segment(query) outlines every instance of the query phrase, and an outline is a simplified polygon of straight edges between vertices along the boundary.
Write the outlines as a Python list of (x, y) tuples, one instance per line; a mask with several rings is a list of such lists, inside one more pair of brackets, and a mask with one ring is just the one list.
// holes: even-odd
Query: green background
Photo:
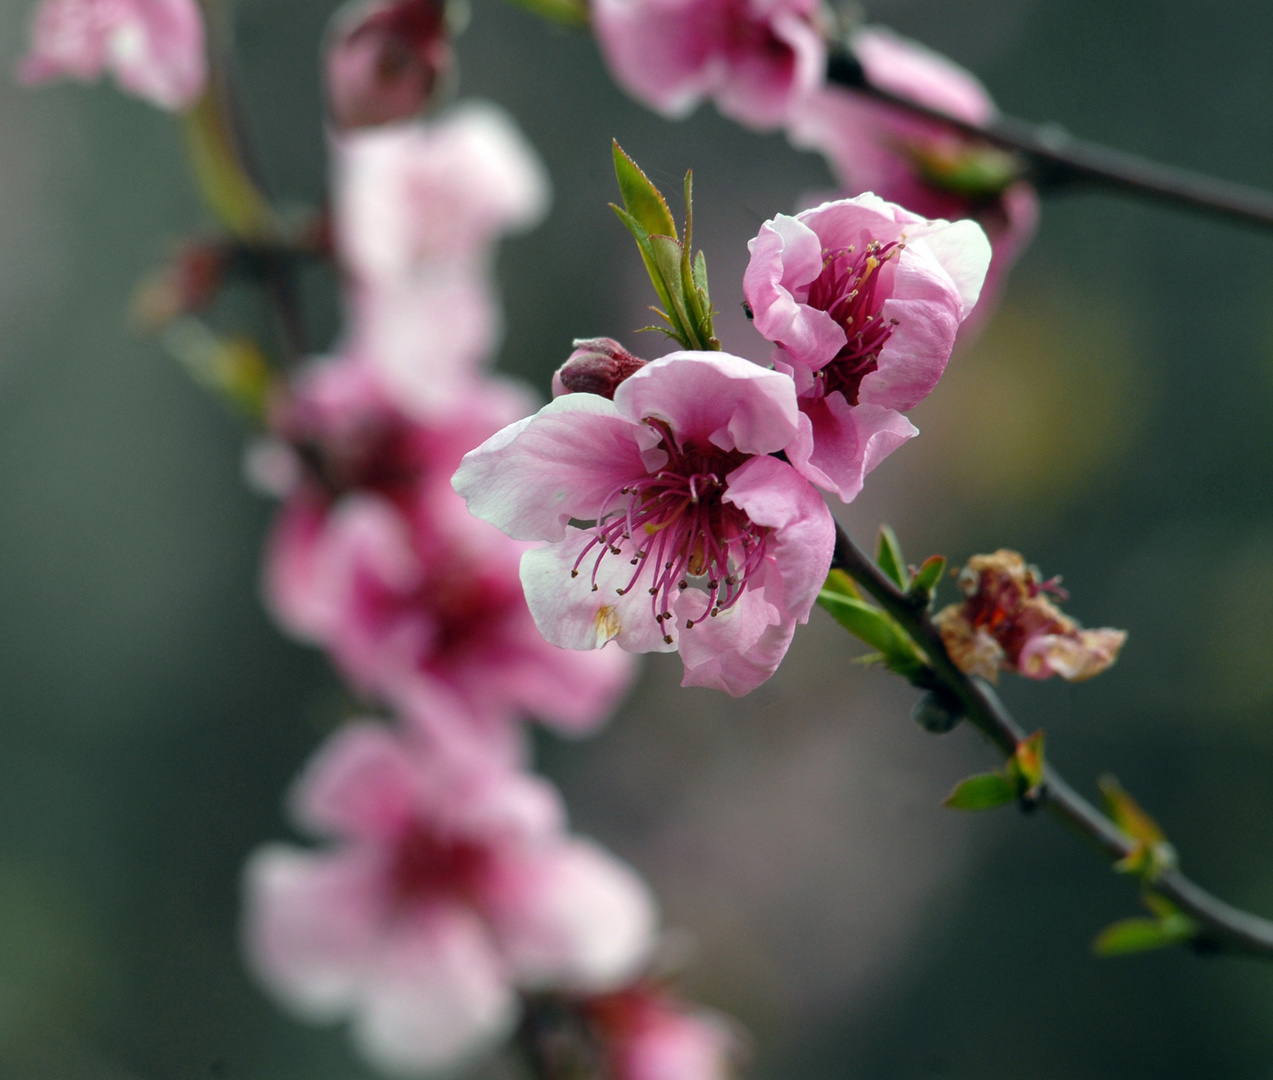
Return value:
[[(235, 938), (239, 866), (255, 844), (287, 835), (280, 799), (290, 777), (351, 706), (321, 657), (277, 634), (258, 603), (258, 553), (272, 510), (240, 480), (246, 427), (127, 324), (131, 290), (180, 237), (208, 226), (185, 175), (178, 132), (169, 116), (103, 88), (21, 89), (4, 80), (0, 95), (0, 1077), (82, 1080), (323, 1080), (366, 1076), (339, 1030), (311, 1030), (282, 1015), (244, 975)], [(679, 662), (659, 656), (604, 736), (580, 744), (541, 739), (539, 761), (567, 790), (576, 826), (612, 846), (654, 881), (686, 953), (685, 991), (736, 1016), (752, 1033), (756, 1079), (1273, 1077), (1273, 966), (1176, 952), (1107, 962), (1088, 946), (1101, 926), (1137, 911), (1136, 891), (1050, 821), (1000, 813), (960, 818), (938, 806), (953, 781), (993, 761), (971, 731), (929, 737), (908, 721), (912, 692), (847, 661), (857, 650), (818, 612), (775, 679), (744, 701), (678, 688)], [(1046, 727), (1051, 758), (1087, 793), (1110, 770), (1160, 819), (1194, 877), (1231, 901), (1273, 915), (1273, 236), (1097, 192), (1048, 200), (1039, 236), (1012, 276), (999, 316), (914, 416), (924, 435), (896, 452), (842, 517), (861, 540), (889, 519), (914, 559), (1015, 547), (1071, 588), (1070, 611), (1087, 624), (1127, 627), (1130, 642), (1115, 669), (1086, 686), (1005, 683), (1002, 694), (1027, 728)], [(557, 196), (547, 225), (504, 246), (498, 265), (508, 314), (500, 365), (544, 387), (572, 337), (608, 333), (651, 355), (659, 343), (632, 334), (652, 297), (631, 244), (608, 210), (612, 135), (666, 186), (695, 168), (698, 238), (706, 249), (727, 347), (763, 361), (767, 352), (737, 311), (747, 242), (761, 221), (829, 182), (822, 162), (700, 110), (689, 122), (668, 124), (627, 100), (610, 84), (589, 38), (543, 26), (511, 7), (478, 0), (461, 44), (461, 90), (508, 106), (549, 163)], [(1273, 6), (1264, 3), (894, 0), (869, 12), (976, 70), (1006, 111), (1180, 165), (1273, 188)], [(237, 42), (251, 127), (276, 194), (288, 203), (313, 204), (325, 188), (317, 49), (331, 5), (317, 0), (243, 0)], [(308, 293), (315, 340), (328, 340), (337, 326), (331, 283), (316, 277)], [(20, 55), (28, 5), (11, 0), (0, 11), (4, 68)], [(260, 316), (244, 296), (226, 306), (226, 319), (248, 326)]]

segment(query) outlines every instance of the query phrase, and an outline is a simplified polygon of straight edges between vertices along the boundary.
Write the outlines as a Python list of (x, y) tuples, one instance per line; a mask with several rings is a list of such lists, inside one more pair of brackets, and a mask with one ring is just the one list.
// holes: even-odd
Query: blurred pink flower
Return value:
[(646, 365), (618, 385), (612, 401), (587, 392), (562, 395), (528, 419), (510, 426), (467, 455), (453, 482), (473, 512), (518, 539), (550, 541), (522, 557), (521, 575), (531, 612), (548, 641), (573, 649), (598, 649), (612, 639), (629, 652), (680, 650), (685, 667), (684, 685), (709, 685), (740, 696), (769, 678), (785, 654), (798, 622), (805, 622), (830, 565), (834, 525), (822, 497), (786, 462), (773, 457), (797, 438), (800, 416), (791, 378), (720, 352), (676, 352)]
[(292, 814), (301, 829), (337, 841), (327, 850), (313, 851), (276, 843), (257, 850), (246, 867), (244, 934), (249, 963), (266, 988), (297, 1016), (320, 1023), (350, 1017), (356, 1042), (368, 1059), (390, 1072), (421, 1073), (452, 1069), (511, 1034), (518, 1014), (517, 989), (555, 988), (584, 992), (604, 991), (629, 981), (646, 960), (654, 941), (656, 917), (650, 891), (630, 868), (589, 841), (567, 835), (560, 797), (546, 782), (475, 757), (418, 748), (381, 726), (363, 723), (338, 731), (312, 762), (293, 791)]
[(724, 1017), (707, 1010), (687, 1008), (656, 987), (643, 983), (626, 990), (589, 999), (583, 1008), (600, 1043), (613, 1080), (730, 1080), (743, 1055), (739, 1033)]
[(362, 352), (376, 365), (398, 404), (418, 417), (435, 417), (471, 393), (476, 371), (492, 352), (500, 335), (500, 318), (490, 279), (491, 247), (503, 232), (531, 227), (545, 213), (549, 199), (548, 178), (537, 157), (506, 112), (488, 103), (468, 102), (427, 123), (404, 123), (342, 133), (333, 138), (335, 169), (335, 238), (339, 260), (347, 273), (350, 311), (348, 351)]
[[(994, 252), (975, 319), (979, 323), (993, 306), (1004, 275), (1033, 236), (1039, 216), (1037, 193), (1029, 183), (1018, 179), (1015, 163), (999, 151), (936, 123), (838, 86), (827, 85), (802, 100), (788, 125), (789, 134), (795, 145), (823, 152), (849, 195), (870, 191), (925, 217), (952, 220), (971, 217), (984, 227)], [(985, 124), (998, 113), (986, 89), (972, 74), (934, 51), (882, 28), (869, 27), (854, 34), (851, 47), (871, 85), (971, 123)]]
[(326, 52), (326, 87), (330, 118), (338, 130), (374, 126), (410, 118), (424, 107), (439, 80), (452, 64), (443, 0), (372, 0), (348, 12), (338, 12), (330, 29)]
[(33, 18), (31, 48), (19, 66), (19, 78), (30, 85), (66, 77), (90, 82), (109, 69), (122, 88), (170, 111), (190, 109), (202, 92), (207, 77), (203, 20), (196, 0), (41, 0)]
[(751, 256), (742, 287), (757, 330), (776, 345), (774, 365), (794, 378), (801, 408), (800, 433), (788, 449), (789, 459), (805, 476), (850, 502), (861, 490), (865, 475), (917, 431), (903, 415), (935, 387), (949, 359), (961, 321), (976, 304), (991, 252), (981, 228), (973, 221), (930, 221), (870, 194), (824, 204), (793, 217), (779, 215), (764, 224), (750, 244)]
[(592, 19), (602, 51), (617, 81), (634, 97), (666, 116), (678, 118), (688, 115), (702, 99), (713, 98), (722, 113), (755, 129), (769, 129), (782, 125), (797, 102), (820, 85), (825, 75), (826, 49), (815, 23), (818, 7), (816, 0), (594, 0), (591, 6)]
[(583, 654), (551, 646), (535, 628), (518, 577), (518, 563), (527, 547), (471, 516), (448, 482), (464, 453), (527, 410), (527, 400), (509, 387), (491, 382), (442, 424), (413, 423), (391, 405), (369, 366), (346, 358), (313, 365), (297, 380), (291, 397), (276, 409), (275, 428), (293, 447), (301, 479), (291, 490), (267, 548), (265, 580), (269, 606), (289, 631), (326, 648), (341, 671), (360, 689), (390, 702), (423, 725), (435, 717), (464, 717), (467, 735), (515, 754), (518, 734), (509, 722), (530, 715), (565, 731), (589, 730), (605, 718), (632, 677), (633, 664), (623, 653)]

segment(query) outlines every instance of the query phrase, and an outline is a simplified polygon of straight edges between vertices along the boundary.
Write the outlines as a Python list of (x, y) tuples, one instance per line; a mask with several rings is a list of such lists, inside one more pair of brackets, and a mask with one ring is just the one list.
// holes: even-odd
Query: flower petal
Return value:
[(364, 722), (344, 726), (323, 745), (294, 786), (290, 796), (293, 817), (302, 828), (319, 835), (373, 838), (392, 838), (412, 819), (419, 783), (419, 767), (402, 742), (390, 730), (379, 724)]
[(413, 1074), (454, 1069), (512, 1033), (518, 1012), (517, 1000), (507, 980), (506, 969), (489, 934), (475, 914), (462, 908), (448, 906), (431, 909), (416, 919), (402, 922), (383, 942), (367, 977), (363, 998), (355, 1017), (354, 1038), (370, 1062), (391, 1073)]
[(619, 385), (613, 402), (618, 413), (636, 423), (652, 417), (666, 421), (679, 441), (705, 440), (722, 449), (765, 455), (781, 451), (796, 434), (798, 419), (794, 385), (788, 377), (727, 353), (678, 351), (650, 363)]
[[(571, 577), (576, 563), (595, 535), (589, 530), (571, 528), (563, 542), (528, 551), (523, 557), (521, 573), (528, 606), (541, 632), (550, 643), (566, 649), (597, 649), (612, 640), (629, 652), (674, 651), (677, 630), (668, 619), (666, 631), (656, 619), (648, 589), (642, 582), (649, 572), (645, 566), (632, 588), (621, 595), (617, 591), (632, 582), (631, 551), (626, 542), (619, 555), (609, 554), (600, 544), (584, 555), (577, 577)], [(665, 634), (673, 638), (672, 644), (662, 640)]]
[(647, 474), (634, 424), (619, 413), (613, 403), (595, 395), (578, 393), (556, 398), (532, 417), (509, 426), (466, 455), (452, 482), (456, 490), (467, 500), (471, 512), (518, 539), (560, 541), (565, 535), (570, 519), (594, 520), (605, 500), (630, 479)]
[(615, 988), (634, 978), (654, 947), (657, 918), (652, 894), (633, 870), (590, 840), (573, 839), (531, 854), (506, 867), (486, 905), (517, 983), (527, 988), (548, 987), (593, 991)]
[(260, 848), (249, 859), (244, 872), (244, 943), (249, 965), (272, 994), (295, 1014), (313, 1020), (330, 1021), (346, 1013), (357, 1001), (366, 956), (378, 932), (381, 905), (375, 861), (362, 852), (317, 855), (278, 843)]

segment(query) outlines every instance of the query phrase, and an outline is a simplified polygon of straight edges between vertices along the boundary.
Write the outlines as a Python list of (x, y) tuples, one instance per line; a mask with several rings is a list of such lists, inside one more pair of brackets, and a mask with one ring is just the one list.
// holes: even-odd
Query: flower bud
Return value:
[(612, 400), (617, 386), (647, 363), (627, 351), (615, 340), (608, 338), (588, 339), (576, 339), (573, 343), (574, 351), (563, 366), (554, 374), (552, 387), (554, 398), (569, 393), (592, 393)]
[(446, 33), (444, 0), (373, 0), (337, 15), (331, 29), (326, 54), (327, 99), (331, 121), (340, 130), (376, 126), (408, 118), (418, 113), (453, 60)]

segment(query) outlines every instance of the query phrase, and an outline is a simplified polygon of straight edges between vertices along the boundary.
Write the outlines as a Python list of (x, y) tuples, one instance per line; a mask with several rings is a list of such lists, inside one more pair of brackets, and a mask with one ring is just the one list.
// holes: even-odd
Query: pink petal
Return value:
[[(593, 590), (593, 569), (603, 548), (595, 545), (579, 564), (577, 577), (571, 576), (579, 557), (594, 536), (589, 530), (571, 528), (562, 542), (526, 552), (522, 560), (522, 581), (530, 610), (540, 631), (552, 644), (568, 649), (599, 649), (611, 640), (628, 652), (674, 651), (677, 632), (669, 620), (666, 630), (656, 621), (649, 594), (639, 577), (632, 589), (619, 596), (617, 590), (631, 583), (633, 569), (628, 558), (605, 553), (600, 559)], [(642, 577), (652, 573), (652, 569), (642, 565)], [(672, 644), (663, 641), (664, 633), (674, 638)]]
[[(708, 617), (680, 634), (680, 652), (685, 667), (682, 686), (701, 686), (723, 690), (736, 698), (749, 693), (771, 676), (787, 652), (795, 630), (796, 619), (785, 617), (780, 605), (758, 584), (751, 584), (735, 604), (715, 617)], [(693, 596), (686, 592), (677, 603), (677, 613), (684, 625), (683, 609), (692, 617), (701, 615), (701, 605), (693, 606)], [(777, 573), (771, 569), (768, 576), (777, 579)]]
[(997, 111), (986, 89), (975, 76), (946, 57), (919, 43), (896, 34), (884, 27), (866, 27), (853, 34), (852, 48), (873, 85), (910, 100), (941, 110), (954, 117), (973, 123), (983, 123), (994, 117)]
[(615, 392), (614, 405), (619, 414), (635, 422), (654, 417), (666, 421), (679, 441), (705, 440), (722, 449), (767, 455), (782, 450), (795, 435), (799, 418), (794, 387), (789, 378), (725, 352), (675, 352), (652, 362), (624, 381)]
[(333, 1020), (348, 1011), (357, 1000), (368, 952), (372, 947), (382, 909), (377, 864), (363, 853), (317, 855), (277, 844), (259, 848), (250, 858), (244, 872), (244, 941), (249, 965), (274, 996), (299, 1016), (319, 1021)]
[(454, 488), (465, 498), (472, 513), (517, 539), (561, 541), (571, 519), (594, 520), (606, 499), (631, 478), (647, 474), (638, 437), (649, 443), (649, 432), (643, 432), (617, 411), (616, 404), (591, 394), (567, 394), (552, 401), (534, 416), (508, 427), (466, 455), (453, 480)]
[(488, 932), (474, 913), (457, 907), (440, 906), (402, 923), (383, 939), (370, 967), (354, 1020), (354, 1036), (365, 1057), (386, 1072), (412, 1074), (456, 1069), (513, 1033), (519, 1003), (508, 982), (505, 966)]
[(369, 723), (347, 724), (328, 740), (309, 764), (295, 786), (290, 799), (295, 820), (303, 829), (321, 835), (392, 839), (413, 819), (419, 784), (419, 767), (400, 739), (381, 725)]
[(842, 501), (851, 502), (861, 490), (865, 476), (901, 444), (919, 432), (901, 413), (875, 405), (850, 406), (838, 391), (819, 401), (806, 404), (801, 435), (792, 445), (788, 455), (794, 467), (815, 484), (838, 495)]
[(646, 962), (654, 946), (657, 916), (650, 891), (632, 869), (589, 840), (573, 839), (524, 856), (504, 868), (485, 905), (517, 983), (527, 988), (550, 987), (592, 992), (615, 988), (631, 980)]
[(749, 242), (751, 258), (744, 275), (743, 288), (745, 298), (753, 313), (753, 326), (768, 340), (783, 346), (793, 359), (815, 370), (830, 360), (846, 343), (845, 331), (826, 313), (798, 302), (792, 294), (815, 280), (823, 270), (823, 246), (816, 233), (796, 218), (785, 215), (777, 215), (762, 226), (758, 236)]
[(337, 245), (343, 261), (360, 280), (403, 286), (440, 263), (482, 265), (489, 245), (504, 231), (531, 227), (547, 209), (550, 189), (546, 173), (535, 152), (506, 112), (490, 103), (469, 100), (429, 123), (406, 123), (346, 133), (334, 141)]
[(31, 50), (20, 66), (20, 79), (31, 84), (64, 77), (89, 80), (110, 68), (122, 87), (167, 110), (189, 109), (202, 92), (206, 79), (206, 65), (203, 20), (196, 0), (43, 0), (34, 17)]
[[(783, 617), (805, 622), (829, 571), (835, 538), (835, 526), (829, 510), (818, 491), (790, 465), (771, 457), (758, 457), (747, 461), (726, 478), (727, 488), (724, 500), (741, 508), (753, 523), (772, 529), (769, 552), (780, 580)], [(772, 579), (766, 578), (766, 592), (773, 592)]]

